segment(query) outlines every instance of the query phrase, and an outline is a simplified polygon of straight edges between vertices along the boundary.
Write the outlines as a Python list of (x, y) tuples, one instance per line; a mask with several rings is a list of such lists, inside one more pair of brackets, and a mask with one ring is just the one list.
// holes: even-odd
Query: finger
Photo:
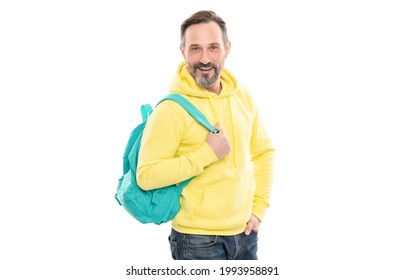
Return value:
[(250, 234), (253, 227), (252, 223), (250, 222), (248, 222), (248, 223), (245, 230), (245, 234), (248, 236)]

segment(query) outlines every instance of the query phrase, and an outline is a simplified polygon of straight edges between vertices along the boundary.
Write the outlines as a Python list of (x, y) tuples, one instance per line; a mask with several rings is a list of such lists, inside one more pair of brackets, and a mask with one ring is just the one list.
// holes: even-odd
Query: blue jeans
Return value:
[(173, 260), (257, 260), (257, 245), (258, 239), (257, 232), (253, 231), (248, 236), (243, 233), (231, 236), (201, 235), (179, 233), (172, 228), (169, 240)]

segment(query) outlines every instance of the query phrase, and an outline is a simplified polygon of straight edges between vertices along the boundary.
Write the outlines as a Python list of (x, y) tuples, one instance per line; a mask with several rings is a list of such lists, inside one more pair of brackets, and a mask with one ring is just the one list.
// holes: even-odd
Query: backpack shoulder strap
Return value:
[(169, 94), (160, 101), (157, 105), (163, 101), (166, 100), (170, 100), (176, 102), (180, 105), (197, 121), (211, 132), (215, 134), (219, 132), (215, 127), (211, 125), (204, 115), (189, 101), (185, 98), (179, 94), (175, 93), (170, 93), (172, 94)]

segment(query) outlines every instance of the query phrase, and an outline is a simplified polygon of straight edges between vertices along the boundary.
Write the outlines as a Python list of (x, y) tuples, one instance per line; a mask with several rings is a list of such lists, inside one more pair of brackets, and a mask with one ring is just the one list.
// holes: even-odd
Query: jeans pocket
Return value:
[(193, 235), (193, 234), (187, 236), (187, 245), (190, 247), (198, 247), (196, 248), (206, 247), (210, 246), (216, 243), (217, 237), (218, 236), (212, 235)]
[(218, 237), (213, 235), (212, 236), (204, 235), (187, 235), (186, 245), (184, 248), (184, 258), (190, 260), (222, 260), (226, 259), (225, 253), (218, 240)]
[(176, 241), (172, 240), (171, 239), (170, 235), (168, 239), (169, 241), (171, 253), (172, 258), (175, 260), (179, 259), (178, 258), (178, 245)]

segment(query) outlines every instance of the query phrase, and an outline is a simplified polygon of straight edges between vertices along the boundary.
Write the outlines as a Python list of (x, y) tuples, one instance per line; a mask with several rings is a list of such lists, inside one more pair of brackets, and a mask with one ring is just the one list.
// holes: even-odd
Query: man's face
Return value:
[(184, 35), (184, 45), (181, 45), (181, 51), (187, 65), (189, 71), (199, 85), (211, 91), (220, 91), (220, 73), (224, 66), (224, 62), (230, 50), (230, 43), (224, 44), (220, 27), (214, 22), (195, 24), (188, 27)]

